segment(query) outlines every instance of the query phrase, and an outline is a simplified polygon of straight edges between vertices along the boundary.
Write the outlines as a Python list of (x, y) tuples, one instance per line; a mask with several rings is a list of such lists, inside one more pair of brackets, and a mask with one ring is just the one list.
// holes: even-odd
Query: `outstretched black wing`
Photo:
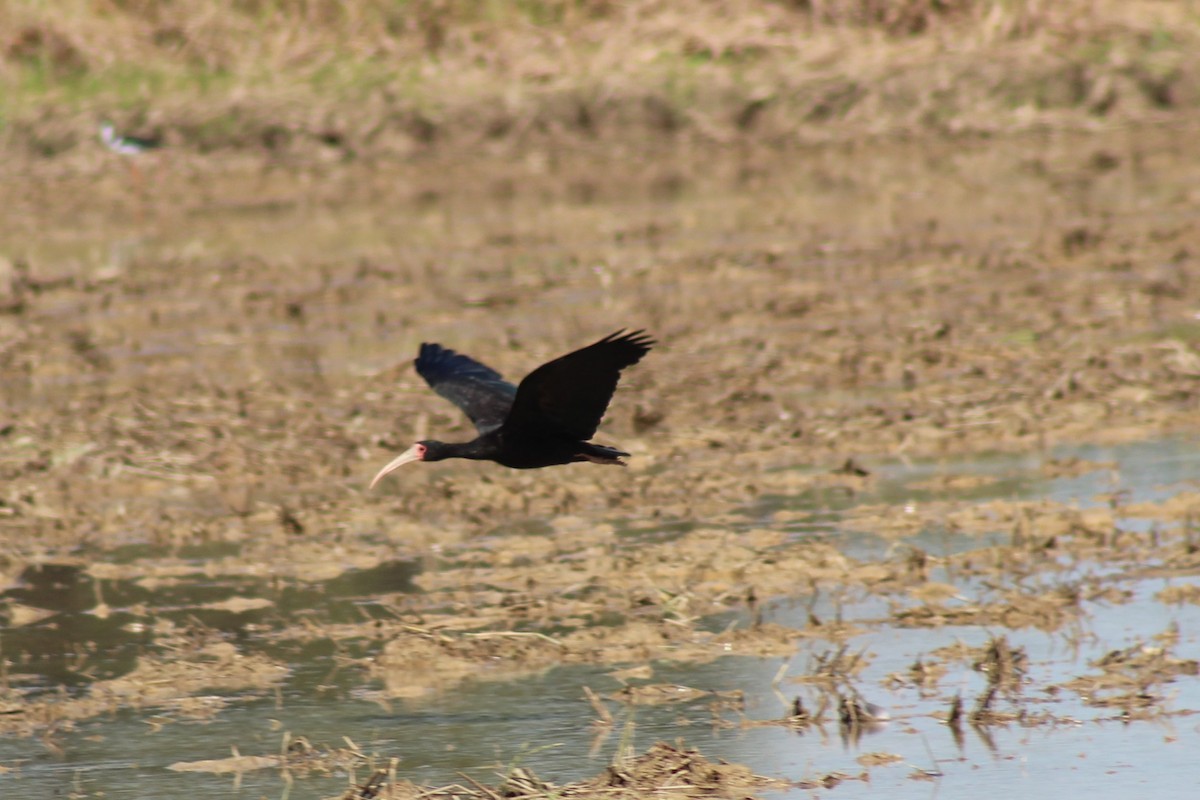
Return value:
[(466, 356), (433, 343), (422, 343), (414, 363), (417, 371), (435, 392), (450, 401), (466, 414), (481, 434), (493, 430), (501, 425), (508, 415), (518, 390), (494, 370)]
[(520, 384), (504, 427), (532, 436), (563, 436), (585, 441), (594, 435), (616, 388), (622, 369), (637, 363), (656, 342), (641, 330), (630, 332), (618, 331), (593, 344), (546, 363), (533, 371)]

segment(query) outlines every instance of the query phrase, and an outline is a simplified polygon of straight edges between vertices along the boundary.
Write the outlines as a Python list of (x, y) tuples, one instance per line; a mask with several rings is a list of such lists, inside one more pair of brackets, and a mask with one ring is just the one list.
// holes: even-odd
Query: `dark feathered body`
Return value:
[(609, 447), (562, 437), (548, 437), (533, 441), (519, 436), (514, 444), (503, 430), (495, 430), (468, 442), (455, 444), (431, 440), (421, 442), (426, 448), (422, 461), (435, 461), (453, 458), (494, 461), (500, 465), (516, 469), (534, 469), (576, 462), (591, 461), (597, 463), (623, 464), (621, 457), (628, 457), (629, 453)]
[(628, 453), (588, 441), (595, 433), (616, 388), (622, 369), (637, 363), (655, 342), (642, 331), (620, 332), (540, 366), (516, 386), (504, 380), (498, 372), (473, 359), (437, 344), (423, 343), (414, 364), (418, 372), (435, 391), (459, 407), (475, 425), (480, 435), (470, 442), (446, 443), (433, 440), (421, 441), (382, 470), (375, 480), (410, 460), (436, 461), (451, 458), (490, 460), (511, 468), (530, 469), (582, 461), (619, 465)]

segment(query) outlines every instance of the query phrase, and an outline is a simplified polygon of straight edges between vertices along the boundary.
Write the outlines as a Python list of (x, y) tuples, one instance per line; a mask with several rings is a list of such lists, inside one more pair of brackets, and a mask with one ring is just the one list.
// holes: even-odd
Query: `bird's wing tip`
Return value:
[(601, 342), (625, 342), (648, 349), (658, 343), (646, 330), (641, 328), (632, 330), (622, 328), (605, 337)]
[(424, 365), (439, 365), (449, 363), (460, 356), (457, 352), (438, 343), (428, 342), (422, 342), (414, 363), (419, 369)]

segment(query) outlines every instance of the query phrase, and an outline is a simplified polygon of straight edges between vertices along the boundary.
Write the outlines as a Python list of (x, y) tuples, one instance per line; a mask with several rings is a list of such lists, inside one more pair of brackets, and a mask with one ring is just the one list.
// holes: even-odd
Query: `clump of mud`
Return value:
[(460, 797), (469, 800), (488, 800), (544, 797), (548, 795), (585, 800), (596, 798), (642, 798), (666, 793), (673, 797), (709, 797), (733, 800), (754, 796), (759, 792), (789, 788), (785, 782), (756, 775), (743, 766), (709, 760), (696, 751), (683, 746), (658, 743), (642, 755), (623, 758), (610, 765), (605, 772), (591, 779), (559, 786), (541, 780), (524, 768), (511, 769), (497, 785), (491, 787), (472, 781), (467, 786), (423, 787), (397, 780), (386, 770), (379, 771), (341, 796), (341, 800), (371, 800), (381, 798), (453, 800)]
[(71, 731), (78, 721), (127, 709), (160, 714), (159, 724), (169, 720), (205, 720), (215, 717), (230, 702), (223, 696), (211, 692), (240, 693), (242, 701), (275, 688), (288, 674), (288, 667), (256, 653), (245, 653), (229, 642), (219, 641), (182, 643), (174, 648), (168, 642), (172, 635), (163, 629), (160, 641), (165, 652), (142, 655), (132, 668), (117, 677), (93, 682), (81, 694), (55, 694), (30, 698), (12, 686), (0, 692), (0, 731), (10, 734), (29, 735), (49, 729), (56, 733)]

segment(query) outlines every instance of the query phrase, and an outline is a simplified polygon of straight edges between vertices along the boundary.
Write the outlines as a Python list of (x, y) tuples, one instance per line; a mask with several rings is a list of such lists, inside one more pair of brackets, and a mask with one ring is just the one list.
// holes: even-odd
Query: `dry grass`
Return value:
[(0, 115), (5, 140), (43, 155), (59, 154), (91, 135), (100, 116), (137, 129), (167, 132), (194, 148), (261, 147), (277, 151), (310, 141), (355, 153), (411, 150), (434, 141), (504, 140), (541, 134), (585, 136), (691, 132), (722, 140), (741, 135), (790, 139), (923, 127), (995, 129), (1070, 110), (1084, 117), (1127, 116), (1196, 105), (1195, 54), (1200, 31), (1193, 3), (1014, 0), (712, 0), (708, 2), (580, 0), (357, 2), (326, 0), (207, 0), (197, 3), (111, 0), (107, 2), (7, 0), (0, 3)]

